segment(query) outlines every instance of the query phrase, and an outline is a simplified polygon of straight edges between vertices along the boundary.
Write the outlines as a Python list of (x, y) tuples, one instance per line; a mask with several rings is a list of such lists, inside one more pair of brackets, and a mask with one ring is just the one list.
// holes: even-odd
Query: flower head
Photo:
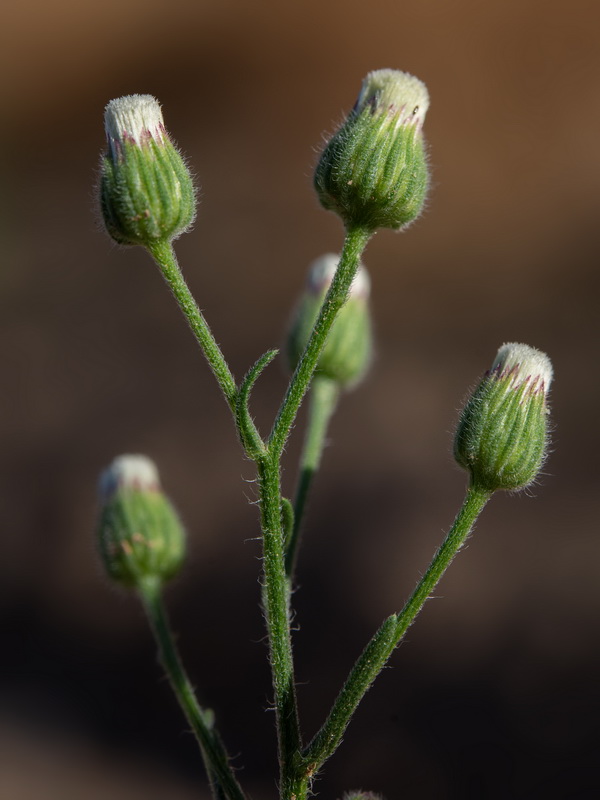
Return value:
[(173, 576), (178, 570), (183, 560), (185, 547), (185, 535), (179, 518), (168, 499), (162, 491), (156, 466), (148, 457), (140, 455), (124, 455), (116, 458), (100, 477), (99, 484), (100, 516), (98, 526), (99, 547), (107, 572), (112, 579), (127, 586), (137, 586), (145, 577), (165, 580)]
[(508, 343), (500, 348), (492, 365), (466, 404), (456, 432), (454, 451), (457, 462), (470, 472), (473, 485), (488, 491), (521, 489), (531, 484), (539, 473), (547, 451), (547, 425), (548, 415), (547, 396), (553, 375), (550, 359), (542, 352), (524, 344)]
[(190, 174), (181, 156), (171, 141), (165, 129), (160, 105), (153, 96), (137, 94), (112, 100), (106, 107), (104, 119), (108, 150), (102, 161), (100, 194), (102, 212), (107, 232), (119, 243), (132, 245), (137, 244), (150, 247), (158, 242), (169, 241), (183, 233), (192, 224), (195, 214), (195, 192)]
[(372, 231), (379, 227), (399, 229), (416, 219), (424, 204), (428, 183), (428, 173), (422, 131), (422, 127), (429, 104), (429, 95), (424, 83), (408, 73), (387, 69), (370, 72), (364, 80), (355, 106), (342, 126), (326, 145), (316, 169), (314, 182), (320, 201), (325, 208), (339, 214), (347, 227), (356, 226)]
[[(364, 377), (370, 363), (372, 348), (372, 337), (369, 307), (370, 279), (367, 271), (361, 264), (352, 283), (348, 299), (336, 317), (318, 361), (316, 373), (338, 383), (341, 388), (352, 388)], [(295, 368), (303, 353), (319, 313), (322, 303), (334, 277), (340, 256), (335, 254), (326, 254), (314, 261), (309, 270), (305, 289), (294, 315), (287, 341), (288, 362), (291, 370)]]

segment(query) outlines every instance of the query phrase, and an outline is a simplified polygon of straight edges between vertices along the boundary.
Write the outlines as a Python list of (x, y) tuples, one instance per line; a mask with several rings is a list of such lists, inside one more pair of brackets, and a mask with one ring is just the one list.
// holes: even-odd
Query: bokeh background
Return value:
[[(415, 625), (364, 703), (316, 790), (332, 800), (360, 786), (394, 799), (594, 798), (600, 795), (599, 733), (600, 614), (598, 304), (600, 152), (600, 6), (593, 0), (487, 0), (253, 2), (189, 0), (24, 0), (4, 11), (1, 54), (2, 132), (0, 326), (2, 476), (0, 554), (0, 797), (13, 800), (208, 799), (197, 750), (156, 664), (154, 648), (138, 603), (108, 586), (99, 568), (93, 540), (96, 475), (119, 452), (144, 452), (154, 457), (189, 530), (189, 562), (167, 597), (186, 663), (205, 703), (213, 706), (244, 785), (253, 800), (276, 798), (273, 719), (258, 587), (260, 553), (252, 465), (242, 459), (227, 409), (158, 273), (142, 250), (117, 248), (100, 230), (94, 204), (104, 105), (113, 97), (142, 91), (160, 97), (169, 129), (187, 155), (202, 191), (198, 222), (177, 248), (186, 275), (238, 377), (265, 350), (280, 343), (309, 261), (323, 252), (340, 249), (342, 229), (336, 217), (319, 209), (310, 175), (323, 137), (352, 105), (364, 73), (383, 66), (408, 70), (427, 82), (433, 100), (425, 127), (434, 181), (426, 213), (408, 232), (380, 232), (366, 250), (378, 346), (369, 381), (340, 405), (309, 514), (299, 569), (296, 646), (301, 711), (306, 737), (314, 734), (352, 662), (384, 616), (401, 606), (454, 516), (466, 481), (451, 458), (452, 432), (462, 400), (504, 341), (523, 341), (550, 353), (555, 365), (553, 450), (541, 483), (526, 495), (495, 497), (470, 542)], [(269, 367), (255, 390), (253, 409), (266, 430), (286, 385), (282, 365)], [(300, 420), (287, 454), (284, 479), (291, 493), (302, 433)]]

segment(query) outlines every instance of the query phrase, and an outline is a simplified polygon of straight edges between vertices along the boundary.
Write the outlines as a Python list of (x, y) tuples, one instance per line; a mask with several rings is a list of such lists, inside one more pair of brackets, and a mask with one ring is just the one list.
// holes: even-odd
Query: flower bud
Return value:
[(470, 472), (472, 486), (488, 491), (524, 489), (535, 480), (545, 459), (548, 438), (547, 429), (548, 412), (547, 397), (553, 373), (550, 359), (543, 353), (527, 345), (511, 343), (501, 347), (491, 368), (486, 374), (468, 401), (462, 413), (455, 438), (454, 452), (457, 462)]
[(177, 572), (183, 560), (185, 548), (185, 535), (179, 517), (161, 488), (156, 467), (150, 459), (141, 455), (124, 455), (115, 459), (100, 477), (99, 490), (101, 508), (98, 529), (99, 547), (107, 572), (112, 579), (127, 586), (138, 586), (143, 578), (169, 579)]
[(399, 229), (416, 219), (423, 207), (428, 185), (428, 172), (422, 132), (422, 127), (429, 104), (429, 96), (425, 84), (408, 73), (387, 69), (370, 72), (364, 80), (357, 102), (342, 126), (326, 145), (317, 166), (314, 181), (316, 189), (323, 207), (339, 214), (347, 227), (357, 226), (373, 231), (379, 227)]
[[(336, 317), (318, 361), (316, 373), (334, 381), (344, 388), (350, 388), (358, 383), (364, 376), (370, 363), (372, 348), (372, 335), (368, 299), (370, 291), (370, 278), (365, 268), (361, 264), (351, 286), (349, 298)], [(327, 291), (333, 279), (340, 256), (335, 254), (327, 254), (314, 261), (309, 271), (306, 287), (295, 313), (287, 341), (287, 354), (290, 370), (294, 370), (305, 349)]]
[(149, 246), (160, 241), (170, 241), (188, 229), (195, 216), (195, 193), (191, 176), (180, 154), (170, 140), (165, 129), (160, 104), (151, 95), (131, 95), (112, 100), (105, 108), (105, 126), (108, 148), (101, 165), (100, 197), (102, 214), (107, 231), (112, 238), (120, 244)]

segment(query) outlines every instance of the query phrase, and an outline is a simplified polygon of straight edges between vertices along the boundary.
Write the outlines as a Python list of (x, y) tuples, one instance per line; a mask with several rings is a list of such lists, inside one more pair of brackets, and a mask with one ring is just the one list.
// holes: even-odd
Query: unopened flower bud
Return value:
[(422, 127), (429, 104), (429, 96), (425, 84), (411, 75), (396, 70), (384, 69), (369, 73), (365, 79), (355, 106), (338, 132), (330, 139), (321, 156), (315, 172), (315, 187), (323, 207), (339, 214), (347, 227), (355, 226), (374, 231), (378, 227), (399, 229), (416, 219), (423, 207), (428, 185), (428, 173)]
[(548, 414), (547, 397), (553, 374), (550, 359), (542, 352), (523, 344), (509, 343), (501, 347), (491, 368), (485, 375), (465, 406), (456, 432), (454, 449), (456, 461), (470, 472), (472, 486), (488, 491), (523, 489), (535, 480), (545, 459), (548, 436)]
[(112, 579), (127, 586), (137, 586), (145, 578), (169, 579), (177, 572), (183, 560), (185, 549), (185, 536), (183, 527), (175, 510), (161, 489), (157, 468), (151, 460), (141, 455), (124, 455), (115, 459), (100, 477), (99, 490), (101, 508), (98, 529), (99, 548), (107, 571)]
[[(372, 337), (369, 307), (370, 279), (366, 270), (361, 264), (352, 283), (348, 300), (336, 317), (318, 361), (316, 374), (325, 376), (345, 388), (355, 386), (366, 373), (370, 362), (372, 349)], [(333, 254), (326, 254), (315, 261), (310, 267), (306, 287), (295, 313), (287, 341), (287, 355), (290, 369), (294, 370), (303, 353), (336, 270), (340, 256)]]
[(131, 95), (112, 100), (105, 108), (105, 127), (107, 139), (107, 153), (102, 159), (100, 192), (101, 208), (106, 229), (113, 239), (121, 244), (150, 246), (158, 242), (171, 240), (183, 233), (192, 223), (195, 215), (195, 192), (191, 176), (181, 156), (169, 138), (164, 125), (161, 109), (157, 100), (149, 95)]

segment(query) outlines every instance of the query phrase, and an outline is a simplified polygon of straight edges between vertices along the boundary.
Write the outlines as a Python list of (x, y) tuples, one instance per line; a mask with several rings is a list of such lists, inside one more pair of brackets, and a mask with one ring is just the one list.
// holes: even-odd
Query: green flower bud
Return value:
[(100, 476), (99, 489), (101, 507), (98, 528), (99, 547), (108, 575), (115, 581), (128, 586), (137, 586), (143, 578), (169, 579), (177, 572), (183, 560), (185, 551), (185, 534), (179, 518), (173, 507), (161, 489), (157, 469), (151, 460), (141, 455), (124, 455), (115, 459), (107, 470)]
[(488, 491), (523, 489), (536, 479), (545, 458), (548, 438), (547, 427), (548, 414), (547, 397), (553, 374), (551, 362), (545, 354), (524, 344), (509, 343), (501, 347), (491, 368), (486, 374), (468, 401), (462, 413), (455, 437), (454, 451), (457, 462), (470, 472), (472, 486)]
[[(318, 361), (316, 373), (334, 381), (344, 388), (355, 386), (365, 375), (370, 363), (372, 350), (372, 334), (368, 299), (370, 291), (370, 280), (366, 269), (360, 265), (351, 287), (349, 298), (336, 317)], [(309, 270), (306, 288), (294, 315), (287, 341), (287, 354), (290, 370), (294, 370), (304, 351), (328, 289), (333, 279), (340, 256), (328, 253), (316, 260)]]
[(180, 154), (170, 140), (165, 128), (159, 102), (150, 95), (132, 95), (112, 100), (105, 108), (105, 126), (108, 148), (101, 165), (100, 200), (104, 222), (109, 235), (120, 244), (149, 246), (159, 241), (170, 241), (188, 229), (195, 217), (195, 192), (191, 176)]
[(356, 226), (371, 230), (381, 227), (398, 230), (416, 219), (423, 208), (428, 185), (428, 173), (422, 127), (429, 104), (429, 96), (425, 84), (407, 73), (386, 69), (369, 73), (365, 79), (355, 106), (342, 126), (326, 145), (316, 169), (314, 183), (323, 207), (338, 213), (347, 227)]

